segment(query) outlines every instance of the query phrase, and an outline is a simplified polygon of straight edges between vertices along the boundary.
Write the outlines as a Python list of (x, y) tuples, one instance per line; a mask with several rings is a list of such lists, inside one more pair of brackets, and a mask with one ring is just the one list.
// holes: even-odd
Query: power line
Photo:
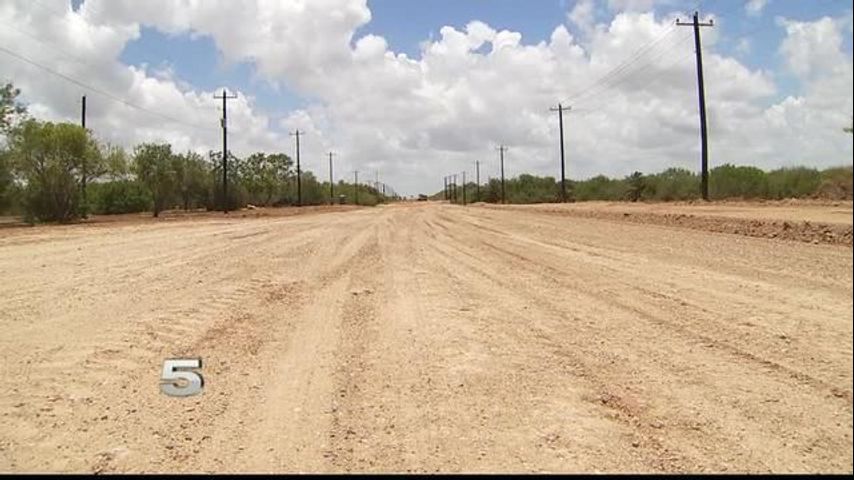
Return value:
[[(683, 62), (694, 55), (694, 51), (687, 51), (683, 55), (675, 57), (670, 61), (659, 65), (660, 71), (651, 75), (642, 75), (637, 77), (627, 78), (623, 81), (634, 79), (641, 81), (646, 84), (652, 83), (652, 81), (670, 73), (668, 69), (672, 66)], [(573, 112), (577, 113), (580, 117), (585, 117), (591, 114), (599, 111), (610, 98), (599, 95), (588, 99), (597, 98), (596, 102), (584, 104), (584, 108), (573, 108)]]
[(612, 76), (617, 75), (636, 62), (655, 48), (655, 46), (666, 38), (677, 29), (674, 23), (667, 30), (651, 41), (641, 47), (629, 56), (622, 62), (595, 81), (566, 99), (561, 103), (570, 103), (587, 91), (595, 87), (602, 82), (607, 82)]
[(44, 45), (48, 46), (52, 49), (62, 53), (66, 56), (75, 60), (79, 63), (94, 67), (98, 67), (98, 66), (86, 60), (84, 60), (75, 54), (69, 52), (61, 47), (55, 42), (46, 40), (24, 30), (11, 23), (4, 20), (0, 20), (1, 23), (14, 30)]
[[(588, 110), (592, 108), (591, 105), (598, 105), (602, 102), (587, 103), (594, 99), (600, 99), (607, 91), (612, 90), (625, 83), (635, 80), (639, 83), (649, 84), (650, 80), (667, 73), (666, 69), (675, 64), (691, 56), (694, 52), (689, 51), (681, 56), (677, 56), (675, 61), (667, 62), (663, 64), (655, 64), (661, 71), (650, 76), (645, 74), (651, 71), (652, 63), (621, 78), (609, 86), (594, 94), (589, 95), (577, 101), (576, 105), (583, 105)], [(688, 32), (679, 43), (672, 46), (674, 47), (680, 45), (692, 35)], [(669, 52), (670, 48), (657, 56), (654, 60), (657, 60)], [(635, 91), (630, 88), (626, 90)]]
[(657, 60), (665, 55), (675, 48), (681, 45), (690, 38), (690, 33), (680, 37), (666, 48), (658, 51), (655, 56), (650, 58), (645, 62), (632, 69), (627, 69), (612, 77), (607, 81), (602, 83), (582, 94), (576, 96), (573, 100), (576, 105), (588, 100), (596, 97), (633, 78), (633, 76), (648, 69), (655, 64)]
[(21, 61), (44, 70), (91, 92), (99, 94), (111, 100), (155, 116), (196, 129), (208, 131), (210, 127), (204, 127), (186, 122), (171, 116), (150, 110), (146, 108), (133, 103), (99, 88), (89, 85), (83, 82), (37, 62), (4, 47), (0, 45), (0, 52), (4, 53)]

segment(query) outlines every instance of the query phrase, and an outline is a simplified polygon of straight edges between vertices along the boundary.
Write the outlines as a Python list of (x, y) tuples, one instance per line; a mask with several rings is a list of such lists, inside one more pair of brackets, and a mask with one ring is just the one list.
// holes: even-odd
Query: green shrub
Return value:
[(782, 168), (768, 172), (766, 176), (767, 182), (767, 197), (773, 199), (796, 198), (802, 198), (814, 195), (821, 183), (821, 175), (819, 171), (813, 168), (799, 167), (794, 168)]
[(842, 200), (852, 200), (852, 190), (854, 190), (854, 170), (851, 166), (843, 167), (830, 168), (821, 172), (821, 180), (816, 192), (815, 196), (822, 198)]
[(116, 180), (118, 181), (101, 182), (90, 184), (87, 188), (87, 194), (89, 202), (93, 207), (96, 214), (112, 214), (135, 213), (151, 210), (152, 204), (152, 198), (149, 190), (138, 182), (130, 180)]
[(710, 170), (710, 180), (709, 178), (710, 197), (714, 199), (737, 198), (751, 199), (756, 198), (767, 198), (767, 178), (765, 172), (755, 167), (745, 166), (735, 166), (728, 163)]
[(603, 175), (599, 175), (587, 180), (574, 182), (573, 191), (575, 199), (579, 201), (602, 200), (619, 200), (624, 198), (627, 188), (624, 181), (615, 179), (611, 179)]
[(646, 180), (650, 191), (650, 198), (657, 200), (666, 201), (687, 200), (699, 198), (700, 181), (699, 176), (692, 172), (681, 168), (670, 168), (658, 174), (646, 176)]

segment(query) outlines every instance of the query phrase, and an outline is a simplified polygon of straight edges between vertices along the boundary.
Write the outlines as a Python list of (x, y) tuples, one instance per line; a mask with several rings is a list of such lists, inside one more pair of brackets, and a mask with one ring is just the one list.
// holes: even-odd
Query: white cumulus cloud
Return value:
[[(697, 89), (691, 29), (673, 27), (674, 16), (661, 17), (645, 12), (654, 2), (611, 1), (607, 8), (617, 11), (608, 22), (597, 22), (593, 2), (577, 1), (568, 17), (584, 37), (582, 42), (563, 25), (556, 25), (545, 41), (532, 42), (511, 29), (500, 29), (474, 19), (462, 28), (443, 26), (436, 37), (425, 40), (418, 55), (399, 54), (380, 34), (357, 35), (356, 31), (372, 19), (366, 0), (149, 1), (87, 0), (80, 12), (73, 12), (62, 2), (13, 0), (0, 5), (0, 20), (20, 29), (0, 29), (0, 45), (168, 118), (159, 117), (92, 94), (89, 126), (102, 138), (128, 146), (147, 140), (167, 140), (180, 149), (219, 149), (219, 108), (210, 91), (185, 83), (160, 64), (151, 69), (123, 64), (118, 58), (124, 46), (138, 38), (144, 25), (169, 33), (210, 36), (226, 62), (252, 62), (260, 80), (285, 86), (308, 99), (308, 105), (274, 120), (261, 113), (250, 90), (229, 104), (230, 145), (240, 155), (257, 150), (293, 152), (292, 129), (304, 130), (302, 163), (325, 179), (325, 152), (335, 150), (340, 175), (358, 169), (371, 178), (374, 171), (403, 194), (439, 190), (444, 175), (473, 169), (474, 160), (481, 160), (483, 177), (498, 175), (496, 144), (507, 144), (506, 173), (558, 174), (557, 118), (549, 109), (561, 100), (573, 108), (566, 116), (568, 171), (571, 178), (656, 171), (672, 166), (698, 169)], [(828, 166), (852, 161), (851, 141), (841, 128), (850, 121), (852, 99), (851, 58), (842, 51), (842, 33), (850, 29), (850, 18), (825, 18), (810, 22), (779, 21), (785, 37), (778, 49), (790, 73), (801, 81), (799, 91), (781, 98), (775, 78), (788, 73), (758, 70), (717, 51), (715, 30), (703, 31), (710, 127), (712, 167), (728, 161), (766, 167), (796, 164)], [(77, 121), (81, 88), (18, 60), (3, 57), (3, 75), (22, 88), (34, 114), (44, 118)], [(57, 44), (74, 53), (74, 58), (54, 48)], [(44, 40), (39, 43), (22, 32)]]

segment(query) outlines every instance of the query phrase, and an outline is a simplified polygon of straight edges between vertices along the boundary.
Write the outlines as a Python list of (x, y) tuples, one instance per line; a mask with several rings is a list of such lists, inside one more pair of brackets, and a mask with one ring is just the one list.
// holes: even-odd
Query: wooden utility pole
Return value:
[(466, 204), (466, 173), (464, 170), (462, 173), (462, 203), (464, 207)]
[(504, 162), (504, 153), (508, 150), (507, 146), (502, 145), (497, 148), (500, 153), (500, 159), (501, 181), (501, 200), (502, 204), (506, 203), (505, 185)]
[(227, 94), (226, 88), (225, 88), (220, 96), (215, 95), (214, 98), (222, 100), (222, 117), (221, 122), (223, 138), (222, 139), (222, 165), (223, 173), (222, 177), (223, 187), (223, 211), (226, 215), (228, 212), (227, 179), (227, 160), (228, 156), (227, 141), (227, 100), (237, 98), (237, 94), (231, 95)]
[(334, 197), (333, 166), (333, 160), (334, 152), (328, 152), (329, 164), (329, 171), (330, 193), (330, 205), (335, 203)]
[(301, 187), (301, 177), (300, 154), (300, 137), (306, 133), (297, 130), (289, 135), (296, 137), (296, 155), (297, 177), (297, 187), (298, 199), (297, 206), (302, 206)]
[[(87, 192), (86, 191), (87, 180), (86, 157), (85, 153), (81, 159), (81, 190), (83, 206), (83, 219), (88, 218)], [(86, 129), (86, 95), (82, 95), (81, 114), (81, 125), (85, 132)]]
[(358, 170), (357, 170), (355, 171), (354, 172), (354, 204), (358, 205)]
[(700, 27), (714, 27), (713, 20), (706, 23), (699, 23), (699, 14), (695, 11), (693, 17), (693, 21), (689, 23), (677, 20), (677, 25), (682, 26), (692, 26), (694, 30), (694, 35), (698, 84), (701, 143), (701, 194), (703, 199), (709, 201), (708, 143), (708, 138), (706, 112), (701, 40), (700, 35)]
[(565, 160), (564, 134), (563, 121), (563, 114), (564, 110), (570, 111), (571, 107), (564, 107), (559, 102), (557, 108), (551, 108), (550, 111), (557, 111), (559, 115), (560, 146), (561, 168), (561, 197), (563, 203), (567, 201), (566, 183)]
[(476, 164), (476, 201), (481, 201), (480, 189), (479, 170), (479, 160), (475, 162)]

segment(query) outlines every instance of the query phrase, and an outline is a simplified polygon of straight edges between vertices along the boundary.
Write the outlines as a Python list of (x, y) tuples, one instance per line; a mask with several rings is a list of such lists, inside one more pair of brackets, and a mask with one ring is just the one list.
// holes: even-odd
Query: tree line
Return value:
[[(168, 143), (142, 143), (129, 151), (98, 140), (90, 131), (71, 123), (39, 121), (28, 117), (26, 107), (16, 99), (20, 92), (10, 84), (0, 87), (0, 214), (20, 215), (26, 221), (68, 222), (91, 214), (119, 214), (151, 211), (155, 217), (168, 208), (221, 210), (226, 204), (231, 211), (248, 205), (263, 206), (294, 205), (298, 204), (295, 166), (291, 158), (283, 153), (256, 152), (241, 159), (229, 153), (227, 194), (223, 193), (221, 153), (176, 152)], [(376, 188), (339, 181), (334, 187), (336, 199), (331, 199), (329, 182), (320, 182), (311, 171), (301, 171), (302, 205), (316, 205), (341, 200), (352, 203), (357, 196), (360, 205), (373, 205), (387, 200)]]
[[(726, 164), (710, 170), (709, 177), (710, 197), (717, 200), (728, 199), (762, 199), (821, 198), (839, 200), (852, 200), (852, 166), (819, 169), (804, 167), (781, 168), (769, 171), (750, 166), (738, 166)], [(671, 168), (656, 174), (646, 174), (637, 171), (623, 178), (612, 178), (602, 175), (580, 181), (567, 180), (568, 201), (604, 200), (609, 201), (680, 201), (700, 199), (700, 178), (696, 173), (682, 168)], [(505, 180), (505, 202), (518, 204), (559, 202), (561, 197), (560, 182), (554, 178), (524, 174)], [(466, 184), (466, 201), (473, 202), (501, 203), (501, 180), (493, 178), (481, 186), (479, 198), (476, 182)], [(458, 185), (456, 202), (462, 202), (462, 185)], [(443, 192), (439, 192), (432, 197), (438, 199), (443, 198)]]

